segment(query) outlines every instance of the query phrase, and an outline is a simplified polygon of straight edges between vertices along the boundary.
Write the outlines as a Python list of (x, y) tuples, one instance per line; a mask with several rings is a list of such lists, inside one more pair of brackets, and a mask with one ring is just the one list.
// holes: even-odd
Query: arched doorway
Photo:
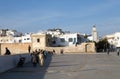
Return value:
[(89, 52), (90, 47), (91, 48), (90, 44), (86, 44), (85, 47), (85, 52)]

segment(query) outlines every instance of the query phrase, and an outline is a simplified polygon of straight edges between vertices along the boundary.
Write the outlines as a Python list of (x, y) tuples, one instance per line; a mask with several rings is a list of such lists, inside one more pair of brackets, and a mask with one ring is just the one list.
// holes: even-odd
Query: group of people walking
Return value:
[(39, 49), (38, 51), (36, 50), (31, 53), (31, 61), (33, 65), (33, 66), (37, 66), (37, 64), (41, 64), (39, 65), (42, 66), (44, 65), (44, 62), (47, 57), (48, 52), (45, 50), (41, 50)]
[[(31, 53), (31, 61), (34, 67), (38, 65), (36, 64), (40, 64), (40, 66), (44, 66), (44, 63), (48, 55), (48, 54), (55, 55), (56, 53), (54, 49), (52, 50), (54, 51), (39, 50), (41, 49), (37, 50), (36, 50)], [(61, 48), (60, 53), (63, 54), (63, 49), (62, 50)]]
[[(119, 57), (120, 52), (120, 48), (116, 48), (117, 57), (118, 55)], [(110, 52), (110, 49), (107, 49), (107, 53), (109, 56)]]

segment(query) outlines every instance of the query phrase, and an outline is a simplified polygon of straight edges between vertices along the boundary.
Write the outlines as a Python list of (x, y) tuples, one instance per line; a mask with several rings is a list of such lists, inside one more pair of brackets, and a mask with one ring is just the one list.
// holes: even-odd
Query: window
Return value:
[(38, 37), (37, 42), (40, 42), (40, 39)]
[(53, 39), (52, 44), (56, 44), (56, 41), (54, 40)]
[(76, 42), (76, 38), (74, 38), (74, 40), (73, 44), (77, 43)]
[(6, 41), (8, 42), (8, 38)]
[(65, 42), (65, 39), (63, 38), (60, 39), (61, 42)]
[(26, 40), (26, 38), (23, 39)]
[(19, 40), (19, 43), (23, 42), (21, 41), (23, 40)]
[(116, 38), (119, 40), (119, 37)]
[(16, 40), (14, 40), (14, 43), (16, 43)]
[(30, 40), (30, 38), (27, 38), (27, 40)]
[(68, 41), (70, 42), (73, 42), (73, 39), (71, 38), (70, 37)]

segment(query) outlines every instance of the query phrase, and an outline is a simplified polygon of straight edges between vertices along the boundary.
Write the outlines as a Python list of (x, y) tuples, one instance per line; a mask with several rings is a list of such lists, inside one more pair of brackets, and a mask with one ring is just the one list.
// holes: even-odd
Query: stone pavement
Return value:
[(5, 72), (0, 74), (0, 79), (120, 79), (120, 56), (117, 56), (116, 53), (110, 53), (110, 55), (108, 55), (104, 53), (100, 53), (98, 54), (72, 54), (56, 55), (51, 57), (50, 55), (48, 59), (47, 59), (44, 67), (40, 67), (38, 64), (37, 67), (33, 67), (31, 63), (28, 63), (23, 66), (25, 67), (19, 68), (14, 68)]

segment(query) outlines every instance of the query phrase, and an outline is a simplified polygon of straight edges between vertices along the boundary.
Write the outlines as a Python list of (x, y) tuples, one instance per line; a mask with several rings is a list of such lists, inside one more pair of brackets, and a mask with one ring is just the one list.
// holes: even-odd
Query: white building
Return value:
[(116, 33), (110, 35), (106, 35), (105, 38), (107, 38), (108, 42), (110, 43), (110, 47), (111, 49), (120, 48), (120, 32), (116, 32)]
[(16, 31), (16, 30), (4, 29), (0, 29), (0, 36), (21, 36), (22, 34), (21, 33)]
[(0, 29), (0, 36), (6, 36), (6, 30), (2, 29)]
[[(53, 39), (52, 40), (52, 46), (67, 46), (79, 44), (83, 42), (86, 42), (88, 40), (84, 38), (84, 35), (81, 35), (77, 33), (73, 33), (67, 32), (62, 31), (62, 29), (57, 29), (59, 28), (55, 29), (49, 29), (44, 33), (49, 34), (51, 35)], [(43, 33), (42, 31), (41, 33)]]
[(120, 32), (116, 32), (114, 35), (114, 44), (116, 47), (120, 47)]
[(31, 34), (26, 34), (22, 36), (17, 37), (19, 36), (14, 37), (16, 36), (10, 36), (12, 35), (6, 36), (4, 36), (0, 37), (0, 43), (31, 43)]
[(61, 30), (63, 29), (48, 29), (46, 33), (51, 35), (54, 36), (60, 35), (65, 33)]
[(6, 32), (6, 36), (14, 36), (16, 31), (14, 30), (15, 31), (11, 30), (7, 30)]
[(14, 42), (12, 43), (22, 43), (22, 37), (14, 37)]
[(32, 42), (31, 39), (31, 34), (26, 34), (22, 36), (22, 43), (31, 43)]
[(107, 38), (107, 41), (112, 45), (114, 45), (114, 35), (116, 34), (109, 34), (111, 35), (107, 35), (103, 38)]
[(53, 46), (69, 46), (79, 44), (83, 42), (86, 42), (86, 40), (83, 35), (81, 35), (77, 33), (65, 33), (67, 34), (63, 34), (58, 36), (53, 37)]
[(93, 36), (91, 35), (90, 37), (90, 35), (86, 38), (89, 39), (91, 41), (93, 41)]
[(14, 41), (14, 37), (12, 36), (5, 36), (3, 37), (4, 36), (0, 37), (0, 43), (13, 43)]

